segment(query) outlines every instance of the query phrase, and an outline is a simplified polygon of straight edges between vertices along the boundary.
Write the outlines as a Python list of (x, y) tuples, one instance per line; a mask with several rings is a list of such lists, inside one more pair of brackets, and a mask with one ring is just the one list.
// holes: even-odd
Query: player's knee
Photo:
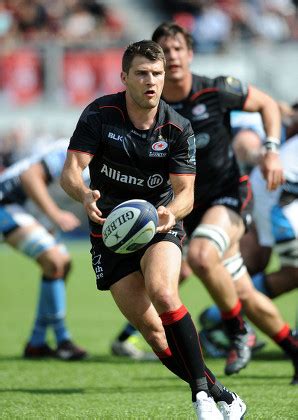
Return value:
[(220, 259), (214, 247), (209, 245), (205, 243), (207, 245), (199, 245), (197, 248), (196, 243), (190, 244), (188, 255), (188, 262), (193, 271), (199, 276), (203, 277), (209, 274), (212, 270), (214, 266), (220, 262)]
[(196, 274), (201, 275), (207, 274), (220, 260), (230, 246), (230, 239), (225, 230), (218, 226), (207, 224), (200, 224), (194, 231), (192, 235), (192, 240), (189, 245), (188, 258), (189, 263), (192, 269), (196, 271)]
[(173, 308), (177, 305), (178, 297), (177, 293), (171, 288), (169, 287), (166, 287), (162, 288), (157, 289), (159, 290), (151, 291), (150, 294), (150, 298), (154, 305), (157, 310), (161, 313), (173, 310)]
[(58, 254), (50, 254), (45, 256), (41, 263), (44, 275), (48, 278), (54, 278), (52, 279), (61, 278), (65, 278), (69, 271), (71, 266), (70, 257), (67, 255), (56, 253)]
[(239, 298), (242, 302), (243, 304), (248, 301), (252, 299), (254, 299), (255, 290), (251, 282), (245, 279), (241, 279), (235, 283), (237, 294)]

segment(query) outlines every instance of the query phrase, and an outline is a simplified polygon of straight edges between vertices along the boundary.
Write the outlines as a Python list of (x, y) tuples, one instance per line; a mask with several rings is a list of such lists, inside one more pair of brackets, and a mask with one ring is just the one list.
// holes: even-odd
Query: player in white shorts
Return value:
[[(54, 235), (49, 232), (40, 221), (41, 213), (54, 226), (66, 232), (74, 229), (80, 225), (80, 220), (71, 212), (63, 210), (58, 206), (48, 191), (49, 184), (55, 185), (59, 178), (65, 161), (68, 139), (62, 139), (56, 141), (41, 153), (30, 156), (9, 167), (0, 174), (0, 237), (6, 243), (36, 261), (42, 270), (39, 297), (33, 329), (24, 351), (24, 357), (28, 358), (55, 357), (65, 360), (77, 360), (86, 357), (86, 351), (75, 345), (65, 324), (66, 301), (65, 290), (65, 280), (70, 268), (71, 259), (65, 246), (57, 241)], [(46, 335), (49, 328), (53, 329), (58, 347), (55, 350), (48, 346), (46, 339)], [(39, 207), (39, 216), (34, 216), (29, 208), (29, 198)], [(61, 189), (57, 183), (55, 187)]]
[[(272, 248), (279, 256), (281, 268), (276, 272), (265, 275), (263, 272), (258, 274), (259, 287), (270, 297), (274, 297), (298, 287), (298, 178), (298, 133), (290, 139), (287, 140), (281, 148), (280, 153), (281, 159), (284, 167), (286, 179), (286, 183), (275, 191), (270, 192), (266, 190), (262, 176), (258, 167), (253, 170), (251, 176), (252, 187), (255, 200), (253, 214), (258, 238), (258, 242), (265, 257), (259, 267), (264, 269), (269, 259)], [(254, 249), (254, 254), (260, 251)]]

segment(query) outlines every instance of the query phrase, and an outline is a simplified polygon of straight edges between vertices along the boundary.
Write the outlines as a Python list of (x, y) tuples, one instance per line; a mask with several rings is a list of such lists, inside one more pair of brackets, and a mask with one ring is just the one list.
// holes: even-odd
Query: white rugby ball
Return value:
[(150, 242), (155, 235), (158, 224), (158, 216), (155, 207), (147, 201), (139, 199), (132, 199), (124, 202), (114, 208), (105, 220), (102, 232), (104, 244), (111, 250), (116, 253), (122, 254), (126, 254), (134, 252), (140, 249)]

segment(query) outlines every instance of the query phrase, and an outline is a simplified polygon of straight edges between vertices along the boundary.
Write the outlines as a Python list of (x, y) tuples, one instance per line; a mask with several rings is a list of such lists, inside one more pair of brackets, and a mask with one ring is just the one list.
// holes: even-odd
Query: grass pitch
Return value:
[[(67, 289), (68, 306), (67, 321), (75, 341), (90, 351), (90, 359), (81, 362), (43, 361), (24, 361), (21, 356), (34, 318), (39, 272), (33, 262), (3, 245), (0, 249), (0, 305), (1, 309), (0, 326), (0, 419), (138, 419), (186, 420), (195, 418), (191, 404), (188, 386), (168, 371), (158, 362), (135, 362), (111, 356), (110, 343), (123, 325), (123, 319), (111, 298), (109, 292), (97, 292), (90, 263), (88, 242), (70, 243), (73, 260), (73, 268)], [(267, 345), (240, 374), (230, 377), (223, 376), (224, 359), (205, 359), (208, 365), (225, 385), (240, 394), (247, 404), (248, 408), (246, 419), (257, 420), (283, 420), (298, 419), (298, 387), (288, 385), (292, 375), (292, 365), (266, 336)], [(200, 311), (208, 306), (211, 300), (197, 279), (191, 279), (180, 289), (183, 300), (195, 320)], [(286, 320), (294, 327), (297, 302), (297, 292), (292, 292), (275, 301)], [(53, 337), (49, 336), (49, 343), (53, 342)]]

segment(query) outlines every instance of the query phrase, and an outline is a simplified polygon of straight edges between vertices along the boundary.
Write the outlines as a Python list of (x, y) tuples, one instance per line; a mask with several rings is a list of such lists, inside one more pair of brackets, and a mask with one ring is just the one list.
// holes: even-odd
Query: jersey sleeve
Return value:
[(196, 154), (195, 139), (193, 131), (189, 122), (170, 148), (171, 150), (169, 168), (169, 172), (174, 175), (180, 175), (184, 174), (187, 175), (191, 174), (195, 175), (196, 171)]
[(60, 141), (56, 141), (53, 145), (44, 151), (40, 160), (41, 163), (45, 171), (47, 178), (48, 182), (54, 181), (60, 178), (66, 157), (67, 149), (69, 142), (68, 138)]
[(102, 125), (101, 116), (101, 111), (96, 107), (94, 102), (86, 107), (81, 115), (77, 124), (74, 132), (70, 140), (68, 150), (77, 151), (89, 154), (93, 156), (96, 152), (99, 146), (101, 137), (101, 129)]
[(247, 85), (243, 83), (238, 79), (231, 76), (220, 76), (215, 79), (215, 84), (219, 91), (219, 97), (222, 109), (225, 110), (242, 110), (248, 95), (248, 89)]

